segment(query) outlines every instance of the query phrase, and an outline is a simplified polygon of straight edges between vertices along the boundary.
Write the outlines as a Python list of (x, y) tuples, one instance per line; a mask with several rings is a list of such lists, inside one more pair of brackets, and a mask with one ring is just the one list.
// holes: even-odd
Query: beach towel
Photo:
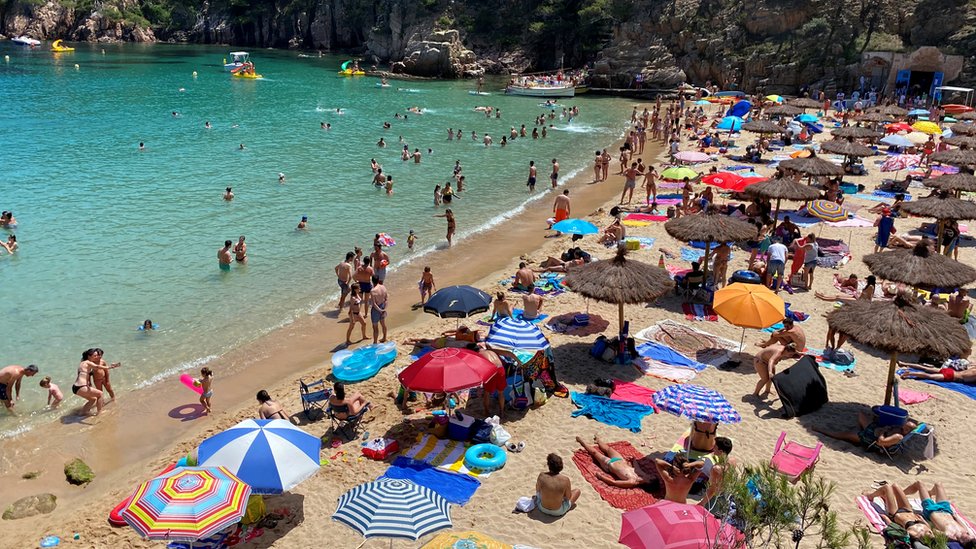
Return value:
[(886, 200), (892, 200), (899, 194), (904, 194), (904, 201), (910, 201), (912, 198), (911, 194), (907, 192), (903, 193), (889, 191), (875, 190), (871, 195), (879, 197)]
[[(886, 514), (884, 503), (881, 498), (876, 498), (869, 500), (867, 496), (861, 495), (856, 498), (855, 502), (867, 519), (872, 531), (879, 534), (883, 531), (887, 524), (882, 516)], [(972, 533), (976, 533), (976, 525), (967, 517), (959, 512), (958, 508), (954, 504), (950, 503), (954, 514), (960, 518), (966, 525)], [(909, 502), (916, 513), (921, 514), (922, 510), (920, 498), (915, 497), (910, 497)]]
[(546, 319), (549, 315), (545, 314), (541, 314), (533, 319), (525, 319), (523, 315), (525, 310), (516, 308), (512, 310), (514, 319), (523, 320), (529, 322), (533, 324), (537, 324)]
[(655, 215), (643, 213), (629, 213), (624, 217), (622, 222), (626, 225), (630, 222), (640, 222), (645, 224), (649, 224), (653, 222), (661, 222), (669, 220), (666, 215)]
[(610, 322), (599, 315), (593, 314), (588, 314), (589, 320), (585, 326), (580, 326), (574, 323), (574, 318), (580, 313), (574, 312), (553, 316), (545, 326), (555, 332), (580, 337), (586, 337), (601, 333), (609, 327)]
[(807, 348), (805, 354), (814, 357), (819, 366), (843, 373), (844, 372), (853, 371), (856, 365), (856, 356), (851, 364), (843, 365), (830, 362), (823, 357), (823, 349)]
[(437, 468), (452, 472), (461, 473), (481, 478), (489, 477), (492, 472), (482, 472), (476, 473), (469, 470), (463, 465), (464, 457), (467, 446), (461, 442), (450, 440), (442, 440), (427, 434), (416, 444), (405, 452), (403, 456), (427, 463)]
[(683, 303), (682, 306), (682, 310), (685, 315), (686, 320), (693, 321), (707, 321), (716, 322), (718, 319), (718, 315), (710, 305), (701, 304)]
[(657, 410), (653, 403), (653, 395), (656, 391), (652, 389), (629, 382), (618, 379), (614, 379), (614, 390), (610, 398), (616, 400), (621, 400), (649, 406)]
[(821, 222), (823, 221), (817, 217), (801, 215), (796, 211), (780, 211), (777, 218), (779, 221), (783, 221), (787, 216), (790, 217), (790, 221), (799, 227), (809, 227)]
[[(976, 400), (976, 385), (953, 382), (940, 381), (916, 379), (914, 380), (932, 385), (940, 386), (944, 388), (964, 395), (971, 399)], [(897, 372), (899, 375), (906, 371), (906, 369), (902, 369)]]
[(668, 319), (659, 322), (653, 326), (637, 332), (634, 337), (641, 340), (657, 342), (677, 351), (686, 357), (692, 358), (700, 363), (714, 366), (718, 366), (731, 359), (738, 349), (740, 343), (713, 335), (697, 328)]
[(637, 369), (645, 375), (678, 383), (683, 383), (691, 381), (697, 376), (697, 371), (689, 368), (672, 366), (659, 362), (655, 360), (638, 357), (632, 363)]
[[(573, 460), (585, 480), (591, 485), (601, 498), (615, 508), (627, 511), (638, 509), (652, 504), (657, 501), (653, 495), (641, 488), (621, 488), (610, 485), (597, 478), (596, 474), (604, 472), (593, 460), (586, 450), (580, 449), (573, 453)], [(641, 453), (628, 442), (618, 441), (607, 444), (626, 458), (637, 460), (642, 458)]]
[(704, 255), (704, 250), (686, 247), (681, 247), (680, 254), (681, 260), (691, 262), (699, 262)]
[(640, 249), (649, 249), (653, 247), (656, 241), (656, 238), (650, 237), (629, 237), (625, 239), (625, 242), (634, 241), (638, 242)]
[(899, 388), (898, 394), (900, 402), (906, 405), (910, 405), (924, 402), (934, 397), (930, 394), (920, 391), (916, 391), (902, 387)]
[(654, 413), (654, 408), (649, 406), (627, 401), (615, 400), (609, 398), (577, 392), (573, 391), (571, 395), (572, 402), (580, 408), (572, 412), (571, 417), (577, 417), (584, 415), (600, 422), (637, 433), (641, 431), (641, 423), (644, 417)]
[(838, 222), (824, 222), (828, 227), (843, 228), (856, 228), (869, 227), (873, 226), (873, 222), (857, 216)]
[(672, 366), (689, 368), (697, 371), (701, 371), (705, 369), (707, 365), (687, 357), (667, 345), (653, 341), (648, 341), (636, 347), (637, 352), (639, 356), (657, 361)]
[(683, 276), (692, 270), (678, 265), (668, 265), (667, 263), (665, 267), (670, 277), (673, 281), (677, 276)]
[[(563, 276), (555, 273), (542, 273), (536, 281), (534, 286), (533, 293), (537, 295), (558, 295), (565, 292), (566, 288), (561, 283)], [(514, 277), (510, 277), (499, 281), (499, 285), (506, 287), (510, 292), (522, 294), (530, 292), (512, 287), (514, 281)]]
[(680, 204), (683, 201), (679, 198), (658, 198), (656, 201), (659, 206), (668, 206)]
[(469, 475), (445, 471), (434, 467), (427, 463), (402, 456), (398, 456), (380, 478), (398, 479), (411, 481), (416, 484), (430, 488), (450, 502), (459, 505), (465, 505), (480, 486), (481, 482)]

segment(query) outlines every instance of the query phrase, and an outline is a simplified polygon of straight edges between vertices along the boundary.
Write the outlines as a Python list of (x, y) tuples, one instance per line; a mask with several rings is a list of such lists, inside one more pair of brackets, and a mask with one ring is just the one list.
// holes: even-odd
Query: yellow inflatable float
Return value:
[(354, 71), (351, 69), (345, 69), (347, 70), (342, 70), (338, 72), (339, 75), (344, 76), (357, 76), (366, 75), (365, 71), (360, 70)]
[(237, 78), (254, 79), (261, 79), (264, 77), (260, 74), (257, 74), (254, 67), (254, 64), (250, 62), (245, 62), (243, 65), (232, 71), (232, 76)]
[(72, 52), (76, 49), (72, 47), (62, 46), (63, 39), (59, 39), (54, 41), (51, 47), (51, 52)]

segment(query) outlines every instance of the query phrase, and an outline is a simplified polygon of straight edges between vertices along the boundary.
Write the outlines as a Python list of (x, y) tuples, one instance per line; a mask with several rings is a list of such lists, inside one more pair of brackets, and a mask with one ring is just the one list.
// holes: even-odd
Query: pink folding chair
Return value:
[(787, 433), (783, 430), (778, 440), (770, 464), (772, 468), (787, 476), (794, 484), (805, 471), (812, 470), (819, 458), (822, 443), (818, 443), (815, 447), (811, 448), (793, 441), (785, 442)]

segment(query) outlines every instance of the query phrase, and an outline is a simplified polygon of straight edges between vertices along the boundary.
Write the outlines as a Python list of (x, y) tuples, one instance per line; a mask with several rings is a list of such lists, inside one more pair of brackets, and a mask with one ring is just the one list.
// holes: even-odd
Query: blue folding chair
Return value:
[(903, 437), (901, 441), (889, 447), (882, 447), (875, 442), (868, 448), (871, 450), (876, 450), (885, 455), (891, 460), (897, 455), (904, 453), (911, 440), (917, 436), (928, 438), (925, 454), (926, 459), (933, 457), (930, 448), (932, 448), (934, 432), (934, 428), (929, 426), (925, 423), (920, 423), (917, 427)]
[(331, 389), (327, 387), (324, 378), (307, 384), (300, 378), (300, 398), (302, 403), (304, 414), (309, 421), (314, 421), (310, 413), (313, 410), (318, 410), (320, 419), (325, 413), (325, 411), (323, 403), (327, 403), (332, 393)]

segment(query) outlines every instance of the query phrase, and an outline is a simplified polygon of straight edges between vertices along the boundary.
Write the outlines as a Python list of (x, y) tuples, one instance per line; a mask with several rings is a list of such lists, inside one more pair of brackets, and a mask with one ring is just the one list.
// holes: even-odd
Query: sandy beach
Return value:
[[(313, 434), (326, 435), (329, 420), (306, 423), (298, 397), (298, 379), (313, 380), (329, 375), (329, 357), (342, 340), (347, 324), (330, 309), (294, 323), (237, 350), (211, 365), (217, 373), (213, 417), (198, 417), (197, 397), (175, 382), (124, 394), (96, 419), (47, 425), (5, 441), (0, 451), (0, 506), (24, 496), (48, 491), (58, 496), (58, 508), (51, 514), (4, 522), (0, 547), (34, 547), (45, 535), (59, 535), (69, 547), (160, 547), (163, 543), (141, 541), (130, 528), (112, 528), (105, 520), (110, 510), (140, 482), (196, 447), (201, 440), (256, 414), (255, 391), (264, 388)], [(729, 372), (710, 367), (699, 373), (694, 382), (721, 391), (742, 415), (742, 423), (718, 428), (736, 442), (732, 456), (745, 465), (768, 461), (781, 431), (804, 445), (825, 444), (815, 473), (838, 484), (831, 505), (846, 526), (865, 522), (854, 499), (878, 480), (904, 485), (917, 481), (945, 483), (958, 510), (976, 517), (976, 486), (967, 443), (974, 415), (972, 401), (957, 393), (917, 382), (903, 381), (901, 387), (931, 394), (932, 399), (908, 407), (912, 417), (936, 427), (937, 451), (934, 459), (915, 463), (868, 453), (852, 445), (814, 433), (813, 426), (854, 431), (857, 413), (883, 400), (888, 357), (869, 348), (850, 343), (857, 360), (856, 377), (823, 368), (831, 402), (815, 413), (784, 421), (775, 395), (762, 403), (749, 397), (757, 380), (750, 354), (765, 334), (747, 329), (741, 366)], [(628, 441), (643, 454), (667, 452), (689, 424), (664, 412), (645, 417), (639, 434), (570, 414), (575, 408), (569, 399), (551, 398), (544, 406), (521, 413), (509, 412), (506, 425), (516, 441), (525, 441), (524, 452), (509, 455), (506, 467), (486, 478), (468, 505), (452, 507), (454, 530), (477, 530), (507, 543), (540, 548), (616, 546), (621, 512), (601, 499), (572, 462), (577, 435), (590, 439), (595, 433), (610, 441)], [(363, 541), (357, 533), (331, 519), (338, 497), (353, 486), (380, 476), (388, 464), (359, 457), (359, 440), (321, 451), (330, 462), (315, 476), (285, 495), (266, 498), (268, 510), (284, 516), (277, 526), (238, 547), (359, 547)], [(533, 265), (549, 256), (559, 256), (570, 244), (569, 236), (550, 237), (545, 225), (555, 194), (551, 193), (508, 222), (428, 257), (439, 287), (465, 282), (493, 294), (523, 259)], [(870, 274), (860, 258), (873, 251), (874, 228), (832, 228), (821, 224), (808, 229), (823, 238), (842, 239), (850, 245), (853, 261), (837, 270), (818, 268), (814, 288), (783, 296), (793, 309), (810, 315), (803, 324), (809, 347), (822, 348), (827, 329), (823, 316), (835, 305), (815, 298), (813, 289), (834, 294), (833, 274)], [(392, 400), (397, 388), (396, 371), (408, 365), (410, 349), (401, 344), (398, 359), (372, 379), (354, 386), (377, 405), (364, 429), (373, 437), (397, 438), (402, 449), (416, 443), (427, 423), (417, 402), (405, 413)], [(643, 374), (631, 365), (607, 365), (586, 353), (596, 335), (578, 337), (542, 329), (554, 347), (558, 379), (572, 391), (581, 391), (596, 378), (613, 377), (658, 390), (672, 382)], [(561, 519), (512, 512), (519, 496), (530, 496), (549, 452), (561, 454), (574, 487), (583, 490), (577, 506)], [(424, 265), (415, 262), (391, 276), (391, 338), (397, 342), (454, 328), (455, 320), (444, 320), (410, 309), (419, 299), (415, 282)], [(623, 182), (613, 161), (609, 180), (592, 184), (592, 170), (586, 170), (569, 183), (574, 213), (604, 228), (612, 220), (606, 212), (618, 202)], [(649, 306), (626, 306), (632, 333), (669, 319), (738, 343), (743, 331), (723, 321), (686, 320), (679, 298), (670, 293)], [(546, 298), (543, 312), (553, 315), (584, 311), (609, 321), (606, 336), (616, 334), (617, 305), (587, 301), (571, 291)], [(628, 257), (656, 265), (664, 249), (678, 253), (683, 244), (667, 236), (661, 223), (626, 228), (628, 237), (654, 238), (654, 245), (631, 253)], [(67, 486), (61, 471), (65, 462), (81, 456), (98, 476), (85, 488)], [(866, 159), (871, 175), (847, 179), (872, 189), (884, 176), (874, 163), (878, 157)], [(578, 244), (595, 258), (608, 259), (615, 253), (588, 236)], [(745, 268), (749, 253), (735, 248), (728, 272)], [(875, 203), (851, 198), (845, 206), (872, 220), (866, 209)], [(895, 224), (900, 233), (916, 228), (923, 220), (899, 218)], [(699, 171), (735, 164), (725, 157), (694, 167)], [(972, 240), (964, 240), (959, 259), (973, 264)], [(393, 540), (394, 547), (420, 547), (430, 536), (415, 542)], [(649, 145), (642, 157), (647, 160), (662, 152), (660, 144)], [(387, 547), (389, 539), (368, 539), (362, 547)], [(481, 400), (471, 399), (470, 410), (480, 417)], [(42, 473), (31, 481), (21, 477), (32, 470)], [(521, 307), (517, 294), (508, 293), (509, 302)], [(677, 256), (667, 264), (689, 266)], [(764, 167), (757, 170), (768, 177), (773, 171)]]

